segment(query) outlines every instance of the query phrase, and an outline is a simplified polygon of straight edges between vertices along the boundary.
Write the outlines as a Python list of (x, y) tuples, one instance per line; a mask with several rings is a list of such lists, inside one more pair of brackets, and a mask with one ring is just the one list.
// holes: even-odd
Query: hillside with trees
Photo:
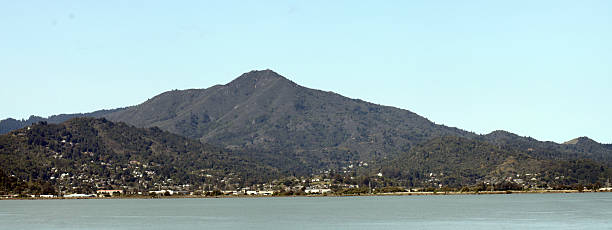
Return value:
[[(78, 187), (79, 192), (91, 192), (96, 188), (115, 187), (124, 185), (137, 188), (154, 188), (159, 185), (214, 184), (222, 180), (231, 180), (238, 184), (262, 182), (279, 176), (276, 169), (262, 165), (256, 161), (248, 159), (248, 154), (239, 154), (166, 132), (156, 128), (141, 129), (122, 123), (114, 123), (105, 119), (77, 118), (61, 124), (48, 124), (43, 122), (0, 136), (0, 164), (5, 175), (12, 175), (20, 181), (31, 182), (43, 181), (52, 183), (59, 190), (69, 190), (73, 187)], [(8, 181), (16, 186), (20, 183), (6, 178), (2, 181)]]
[(215, 143), (229, 148), (246, 149), (257, 152), (268, 152), (311, 166), (312, 171), (328, 168), (336, 168), (347, 165), (349, 161), (366, 161), (373, 162), (396, 153), (407, 151), (414, 145), (438, 136), (447, 136), (476, 137), (475, 134), (458, 129), (436, 124), (412, 112), (392, 107), (378, 105), (359, 100), (347, 98), (337, 94), (302, 87), (270, 70), (248, 72), (225, 85), (219, 85), (204, 89), (179, 90), (166, 92), (138, 105), (104, 116), (110, 120), (124, 122), (140, 127), (159, 127), (164, 130), (208, 143)]
[(510, 148), (504, 148), (485, 142), (458, 137), (440, 137), (428, 141), (381, 164), (381, 173), (387, 177), (398, 179), (408, 186), (430, 186), (441, 184), (451, 187), (457, 187), (485, 182), (496, 184), (512, 178), (519, 178), (526, 174), (537, 177), (538, 181), (546, 183), (550, 186), (578, 184), (587, 184), (602, 183), (612, 176), (612, 170), (605, 164), (587, 159), (572, 159), (558, 160), (547, 158), (543, 158), (530, 152), (523, 152)]
[[(112, 110), (104, 110), (83, 114), (64, 114), (46, 118), (34, 117), (21, 121), (8, 119), (0, 122), (0, 131), (15, 130), (0, 138), (0, 149), (2, 169), (23, 181), (52, 181), (63, 176), (86, 186), (112, 186), (123, 183), (136, 183), (140, 186), (154, 186), (168, 179), (176, 183), (210, 182), (206, 175), (219, 179), (228, 175), (240, 183), (255, 183), (278, 177), (311, 175), (327, 171), (339, 172), (356, 163), (371, 165), (368, 169), (358, 170), (363, 177), (382, 170), (385, 176), (412, 185), (424, 185), (426, 180), (443, 181), (445, 185), (456, 186), (494, 180), (514, 175), (537, 174), (546, 181), (563, 184), (588, 183), (605, 180), (612, 165), (612, 145), (600, 144), (584, 136), (564, 143), (544, 142), (503, 131), (496, 131), (486, 135), (479, 135), (456, 128), (436, 124), (410, 111), (349, 98), (333, 93), (303, 87), (270, 70), (248, 72), (227, 84), (203, 89), (175, 90), (162, 93), (139, 105)], [(143, 163), (156, 171), (145, 176), (142, 172)], [(72, 179), (76, 173), (101, 176)], [(92, 117), (105, 119), (80, 118), (61, 123), (74, 117)], [(140, 171), (134, 172), (136, 166)]]

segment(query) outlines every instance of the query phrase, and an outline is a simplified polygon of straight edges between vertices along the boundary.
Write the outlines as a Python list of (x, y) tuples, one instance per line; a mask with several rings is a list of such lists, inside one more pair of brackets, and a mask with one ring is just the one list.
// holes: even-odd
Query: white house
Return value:
[(64, 197), (71, 198), (80, 198), (91, 197), (95, 197), (95, 195), (93, 194), (70, 194), (68, 195), (64, 195)]
[(273, 195), (274, 193), (275, 192), (270, 190), (268, 191), (257, 191), (259, 192), (256, 194), (261, 195), (267, 196), (268, 195)]
[(239, 192), (238, 191), (230, 190), (222, 190), (224, 191), (220, 191), (225, 195), (238, 195)]
[(306, 188), (305, 193), (310, 194), (319, 194), (330, 193), (331, 191), (331, 189), (323, 189), (313, 188), (309, 188), (311, 189), (307, 189)]
[(149, 191), (149, 194), (153, 193), (157, 195), (164, 195), (167, 191), (168, 193), (168, 194), (172, 195), (176, 192), (172, 190), (160, 190), (158, 191)]

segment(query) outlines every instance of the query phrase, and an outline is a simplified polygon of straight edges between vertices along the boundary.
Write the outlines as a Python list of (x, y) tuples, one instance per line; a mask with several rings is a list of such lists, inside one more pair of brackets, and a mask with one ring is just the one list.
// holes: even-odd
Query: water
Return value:
[(0, 229), (264, 229), (612, 229), (612, 193), (586, 193), (584, 194), (531, 194), (485, 195), (419, 196), (343, 197), (313, 197), (198, 199), (150, 199), (68, 200), (8, 200), (0, 201)]

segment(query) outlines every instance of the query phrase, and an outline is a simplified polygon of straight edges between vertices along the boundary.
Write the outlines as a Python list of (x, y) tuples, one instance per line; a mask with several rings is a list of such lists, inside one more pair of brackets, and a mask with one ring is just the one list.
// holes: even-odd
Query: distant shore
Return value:
[(8, 198), (4, 197), (0, 198), (0, 200), (70, 200), (93, 199), (178, 199), (201, 198), (221, 199), (226, 198), (263, 198), (286, 197), (344, 197), (377, 196), (424, 196), (447, 195), (495, 195), (518, 194), (548, 194), (571, 193), (608, 193), (612, 191), (601, 191), (585, 190), (581, 191), (577, 190), (528, 190), (530, 191), (515, 190), (517, 191), (509, 190), (507, 191), (489, 191), (467, 192), (404, 192), (382, 193), (347, 194), (322, 194), (300, 195), (270, 195), (266, 196), (260, 195), (224, 195), (214, 196), (192, 195), (155, 196), (137, 195), (118, 196), (108, 197), (12, 197)]

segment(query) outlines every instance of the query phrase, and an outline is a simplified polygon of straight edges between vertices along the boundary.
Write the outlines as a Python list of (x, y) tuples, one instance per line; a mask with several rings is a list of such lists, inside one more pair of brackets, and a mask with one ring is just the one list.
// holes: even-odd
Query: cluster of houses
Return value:
[[(84, 194), (80, 193), (68, 194), (63, 195), (60, 197), (69, 198), (82, 198), (103, 197), (108, 197), (120, 195), (124, 194), (124, 190), (117, 189), (115, 190), (97, 190), (95, 194)], [(35, 198), (53, 198), (58, 197), (57, 195), (43, 194), (39, 195), (30, 195), (30, 197)], [(16, 197), (19, 195), (14, 195), (12, 196)]]
[[(347, 166), (342, 168), (343, 172), (331, 173), (327, 171), (320, 171), (319, 174), (308, 177), (293, 177), (276, 180), (268, 183), (247, 185), (240, 184), (237, 175), (231, 173), (226, 175), (210, 173), (206, 171), (201, 171), (206, 183), (198, 185), (188, 184), (179, 185), (171, 179), (153, 182), (139, 179), (138, 183), (131, 186), (117, 185), (118, 181), (112, 179), (90, 178), (83, 175), (74, 175), (62, 172), (55, 168), (51, 171), (56, 178), (52, 178), (62, 185), (61, 197), (70, 198), (129, 196), (216, 196), (220, 195), (251, 196), (294, 195), (306, 195), (339, 193), (357, 188), (361, 186), (376, 189), (388, 186), (398, 186), (386, 184), (386, 179), (382, 173), (373, 174), (368, 178), (358, 177), (354, 170), (359, 167), (369, 167), (367, 162), (352, 162)], [(508, 177), (492, 178), (484, 178), (478, 181), (488, 185), (497, 184), (505, 181), (514, 183), (526, 188), (546, 188), (541, 186), (545, 185), (542, 175), (535, 173), (514, 174)], [(154, 175), (153, 164), (145, 164), (135, 161), (130, 161), (129, 167), (121, 168), (121, 171), (130, 171), (139, 178)], [(431, 172), (424, 175), (422, 188), (442, 188), (445, 174), (440, 172)], [(79, 184), (73, 184), (79, 181), (88, 181), (91, 187), (104, 188), (117, 188), (115, 189), (100, 189), (90, 193), (80, 193), (76, 191), (83, 191)], [(612, 187), (609, 182), (598, 191), (612, 191)], [(53, 198), (57, 195), (31, 195), (31, 197), (42, 198)], [(16, 198), (20, 195), (4, 195), (0, 198)], [(564, 180), (564, 176), (556, 176), (553, 180)], [(406, 191), (419, 191), (419, 188), (413, 188)], [(101, 164), (110, 165), (110, 163), (101, 162)]]

